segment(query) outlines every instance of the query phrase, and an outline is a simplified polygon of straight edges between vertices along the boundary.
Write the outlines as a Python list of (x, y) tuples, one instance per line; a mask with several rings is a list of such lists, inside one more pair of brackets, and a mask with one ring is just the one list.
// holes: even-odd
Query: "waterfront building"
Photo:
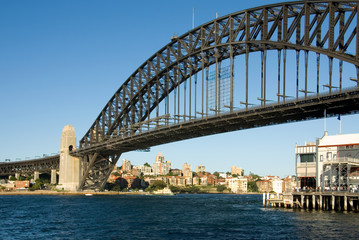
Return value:
[[(306, 149), (306, 146), (296, 146), (296, 173), (299, 180), (298, 187), (305, 188), (320, 188), (326, 190), (345, 190), (358, 188), (359, 182), (359, 134), (346, 134), (330, 136), (325, 132), (324, 136), (316, 141), (316, 144), (310, 149)], [(302, 181), (305, 176), (307, 181)], [(310, 176), (312, 181), (308, 181)]]
[(271, 192), (272, 190), (272, 182), (269, 180), (259, 180), (261, 181), (257, 181), (256, 184), (258, 188), (258, 191), (261, 192)]
[(122, 166), (122, 171), (125, 172), (130, 172), (132, 168), (131, 166), (131, 162), (129, 160), (123, 159)]
[(244, 170), (240, 168), (237, 168), (235, 165), (231, 167), (231, 175), (245, 176), (244, 175)]
[(205, 186), (209, 185), (208, 184), (207, 176), (204, 176), (200, 178), (200, 185)]
[(295, 175), (294, 177), (292, 176), (287, 176), (287, 177), (283, 179), (283, 192), (292, 192), (293, 190), (296, 186)]
[(271, 180), (272, 186), (272, 191), (274, 191), (276, 193), (282, 193), (283, 191), (282, 192), (283, 188), (283, 182), (280, 178), (276, 178)]
[(194, 176), (196, 177), (193, 177), (193, 185), (200, 185), (200, 178), (198, 176)]
[(17, 189), (28, 189), (30, 186), (30, 181), (26, 180), (24, 181), (14, 181), (14, 188)]
[(203, 172), (205, 172), (205, 166), (202, 166), (200, 163), (200, 165), (196, 167), (196, 173)]
[(152, 168), (153, 168), (154, 175), (165, 175), (169, 173), (172, 165), (170, 161), (165, 161), (165, 159), (162, 153), (158, 153), (158, 154), (155, 158), (155, 163), (154, 163)]
[(317, 148), (315, 143), (309, 142), (311, 143), (305, 143), (305, 145), (304, 146), (300, 146), (296, 145), (295, 154), (296, 152), (296, 174), (299, 182), (299, 186), (297, 187), (315, 188), (316, 186), (316, 170), (317, 172), (316, 166), (317, 168), (315, 157)]
[(186, 181), (186, 185), (193, 185), (193, 178), (189, 177), (185, 179)]
[(246, 193), (248, 190), (248, 182), (247, 178), (241, 177), (237, 177), (233, 178), (228, 178), (224, 181), (226, 181), (226, 187), (230, 189), (232, 193)]

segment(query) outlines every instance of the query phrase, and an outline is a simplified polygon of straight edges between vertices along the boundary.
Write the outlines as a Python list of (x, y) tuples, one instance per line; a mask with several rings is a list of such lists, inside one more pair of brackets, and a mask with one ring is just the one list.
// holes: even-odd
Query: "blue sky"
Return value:
[[(253, 7), (281, 1), (243, 1), (225, 0), (220, 2), (211, 0), (179, 1), (95, 1), (45, 0), (21, 1), (1, 0), (0, 5), (0, 91), (0, 160), (33, 157), (59, 152), (61, 132), (65, 125), (72, 124), (75, 128), (78, 141), (84, 135), (109, 99), (133, 71), (158, 50), (168, 43), (174, 34), (181, 35), (192, 28), (192, 12), (195, 7), (195, 27), (215, 18), (217, 11), (219, 16)], [(313, 141), (323, 135), (324, 120), (316, 120), (247, 130), (205, 137), (153, 147), (149, 153), (132, 152), (123, 154), (120, 159), (126, 158), (136, 165), (148, 162), (152, 164), (158, 152), (162, 152), (167, 160), (171, 161), (174, 168), (181, 168), (184, 162), (192, 163), (192, 170), (196, 165), (203, 164), (210, 171), (229, 171), (232, 165), (243, 168), (247, 175), (250, 171), (263, 175), (269, 174), (283, 176), (294, 174), (294, 147), (296, 143), (302, 144), (306, 141)], [(359, 133), (358, 115), (342, 116), (342, 133)], [(339, 121), (335, 118), (331, 118), (326, 120), (329, 134), (339, 134)]]

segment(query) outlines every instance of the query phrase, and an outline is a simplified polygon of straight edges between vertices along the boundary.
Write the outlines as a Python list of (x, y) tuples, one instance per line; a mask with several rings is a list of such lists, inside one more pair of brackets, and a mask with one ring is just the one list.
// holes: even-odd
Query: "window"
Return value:
[(333, 153), (329, 152), (327, 154), (327, 158), (330, 162), (332, 159), (332, 154)]
[(323, 162), (323, 155), (320, 155), (320, 162)]
[(314, 162), (314, 154), (301, 154), (300, 157), (300, 161), (301, 163), (306, 162)]

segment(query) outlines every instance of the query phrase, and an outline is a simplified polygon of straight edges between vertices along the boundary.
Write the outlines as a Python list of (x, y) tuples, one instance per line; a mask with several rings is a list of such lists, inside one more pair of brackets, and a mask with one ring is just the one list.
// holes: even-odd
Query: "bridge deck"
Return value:
[(162, 126), (150, 131), (140, 133), (124, 138), (113, 138), (86, 148), (80, 149), (73, 154), (79, 156), (97, 151), (106, 154), (110, 154), (114, 152), (126, 152), (138, 149), (142, 149), (157, 145), (198, 137), (227, 132), (265, 126), (306, 120), (323, 118), (325, 108), (328, 115), (345, 114), (355, 113), (359, 111), (359, 89), (355, 89), (335, 94), (319, 96), (303, 100), (293, 101), (285, 103), (269, 105), (265, 107), (259, 107), (210, 117), (203, 119), (193, 120), (169, 126)]

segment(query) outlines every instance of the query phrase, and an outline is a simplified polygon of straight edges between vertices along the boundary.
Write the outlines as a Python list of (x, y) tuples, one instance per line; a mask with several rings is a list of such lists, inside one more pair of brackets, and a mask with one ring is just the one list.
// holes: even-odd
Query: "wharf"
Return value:
[(321, 192), (295, 192), (279, 194), (263, 194), (263, 207), (277, 207), (294, 208), (316, 210), (327, 210), (350, 211), (359, 211), (359, 193), (344, 192), (334, 191), (325, 191)]

